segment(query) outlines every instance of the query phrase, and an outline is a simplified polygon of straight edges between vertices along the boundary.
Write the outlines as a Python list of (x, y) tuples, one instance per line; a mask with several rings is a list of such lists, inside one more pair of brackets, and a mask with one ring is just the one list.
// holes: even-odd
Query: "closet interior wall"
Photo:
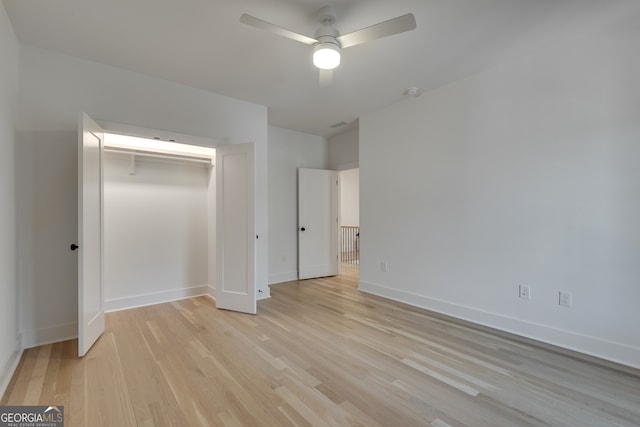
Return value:
[(215, 224), (215, 217), (210, 217), (216, 204), (210, 200), (215, 197), (214, 168), (200, 163), (136, 156), (135, 166), (132, 170), (130, 155), (106, 152), (104, 159), (104, 257), (105, 305), (106, 311), (111, 311), (168, 301), (208, 293), (210, 283), (209, 260), (215, 258), (215, 254), (210, 254), (210, 237), (216, 238), (214, 230), (210, 230), (209, 224)]

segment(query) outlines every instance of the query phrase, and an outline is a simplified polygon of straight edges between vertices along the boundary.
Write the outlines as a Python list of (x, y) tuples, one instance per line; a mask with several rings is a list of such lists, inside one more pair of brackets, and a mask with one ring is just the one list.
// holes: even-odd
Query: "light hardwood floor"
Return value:
[(216, 309), (213, 301), (205, 297), (108, 314), (106, 332), (85, 358), (76, 358), (76, 340), (27, 350), (1, 404), (65, 405), (66, 426), (218, 426), (413, 426), (640, 426), (640, 371), (627, 368), (475, 326), (356, 291), (357, 272), (347, 271), (340, 277), (272, 285), (272, 299), (260, 301), (256, 317)]

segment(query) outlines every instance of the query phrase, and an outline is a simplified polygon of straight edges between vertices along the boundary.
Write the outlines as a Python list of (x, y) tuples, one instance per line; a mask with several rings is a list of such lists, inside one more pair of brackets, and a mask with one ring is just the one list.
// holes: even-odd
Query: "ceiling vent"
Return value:
[(330, 126), (331, 128), (336, 129), (340, 127), (345, 126), (347, 123), (343, 121), (336, 123)]

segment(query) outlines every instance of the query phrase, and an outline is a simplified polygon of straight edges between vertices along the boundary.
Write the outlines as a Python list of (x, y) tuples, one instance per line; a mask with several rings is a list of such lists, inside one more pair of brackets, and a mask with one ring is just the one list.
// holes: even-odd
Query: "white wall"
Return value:
[(340, 182), (340, 216), (341, 226), (359, 226), (359, 219), (360, 215), (359, 208), (359, 169), (351, 169), (339, 172)]
[(18, 71), (18, 44), (11, 24), (6, 14), (4, 6), (0, 1), (0, 296), (0, 397), (3, 393), (20, 356), (20, 344), (18, 335), (17, 312), (16, 241), (16, 219), (14, 165), (15, 136), (14, 131), (14, 111), (17, 101)]
[(203, 164), (159, 160), (142, 156), (137, 157), (134, 176), (130, 174), (130, 159), (127, 155), (106, 153), (104, 165), (104, 225), (105, 243), (104, 286), (105, 308), (109, 311), (168, 301), (207, 293), (209, 284), (208, 271), (208, 205), (210, 168)]
[(359, 129), (358, 128), (334, 136), (329, 139), (329, 151), (328, 168), (337, 171), (358, 168), (359, 156)]
[(297, 279), (297, 168), (311, 168), (320, 169), (327, 168), (327, 154), (328, 150), (326, 138), (307, 134), (277, 127), (269, 126), (269, 232), (270, 236), (269, 249), (269, 283), (277, 283)]
[[(637, 13), (578, 40), (549, 46), (547, 50), (378, 111), (360, 117), (360, 153), (362, 228), (361, 289), (640, 368), (640, 285), (640, 167), (640, 84), (639, 27)], [(558, 290), (573, 293), (573, 308), (558, 307)], [(518, 299), (518, 283), (531, 286), (531, 301)], [(381, 273), (380, 261), (388, 262), (388, 273)]]
[[(265, 107), (117, 68), (21, 44), (19, 60), (20, 71), (19, 94), (19, 106), (16, 126), (21, 134), (21, 143), (30, 141), (39, 146), (49, 132), (54, 140), (56, 131), (76, 133), (78, 113), (84, 111), (100, 122), (110, 122), (199, 136), (226, 143), (256, 142), (257, 220), (256, 228), (260, 238), (257, 243), (257, 288), (268, 291), (267, 123), (267, 111)], [(48, 195), (50, 202), (66, 212), (63, 223), (48, 221), (46, 232), (36, 234), (34, 243), (36, 247), (57, 247), (51, 231), (67, 227), (69, 219), (75, 215), (77, 203), (77, 191), (74, 185)], [(51, 307), (52, 311), (69, 313), (74, 319), (77, 312), (77, 298), (68, 292), (69, 284), (56, 279), (35, 282), (35, 297), (46, 301), (39, 291), (46, 289), (59, 290), (68, 298)], [(20, 307), (26, 317), (35, 319), (34, 331), (50, 328), (58, 320), (33, 311), (40, 302), (34, 305), (23, 302)], [(47, 265), (30, 255), (22, 261), (38, 272), (38, 277), (48, 277)], [(46, 153), (37, 148), (30, 160), (18, 163), (18, 168), (32, 169), (35, 163), (46, 161)], [(54, 158), (49, 166), (52, 174), (67, 174), (66, 162)], [(47, 183), (38, 181), (41, 187), (34, 192), (44, 196)], [(77, 238), (70, 230), (64, 241), (65, 245)], [(17, 182), (17, 191), (19, 196), (26, 190), (21, 187), (27, 183)], [(69, 278), (75, 271), (75, 264), (64, 273)]]

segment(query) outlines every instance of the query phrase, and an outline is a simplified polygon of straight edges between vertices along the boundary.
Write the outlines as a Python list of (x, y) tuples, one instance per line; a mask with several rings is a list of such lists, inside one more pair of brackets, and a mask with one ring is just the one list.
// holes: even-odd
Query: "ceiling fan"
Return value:
[(416, 29), (416, 23), (414, 15), (410, 13), (346, 34), (341, 35), (335, 26), (336, 16), (335, 9), (329, 6), (319, 9), (318, 18), (321, 25), (315, 33), (314, 37), (309, 37), (278, 26), (245, 13), (240, 18), (240, 22), (264, 30), (313, 46), (313, 63), (320, 71), (320, 86), (327, 86), (331, 84), (333, 79), (333, 69), (340, 65), (341, 57), (341, 50), (353, 46), (381, 38)]

